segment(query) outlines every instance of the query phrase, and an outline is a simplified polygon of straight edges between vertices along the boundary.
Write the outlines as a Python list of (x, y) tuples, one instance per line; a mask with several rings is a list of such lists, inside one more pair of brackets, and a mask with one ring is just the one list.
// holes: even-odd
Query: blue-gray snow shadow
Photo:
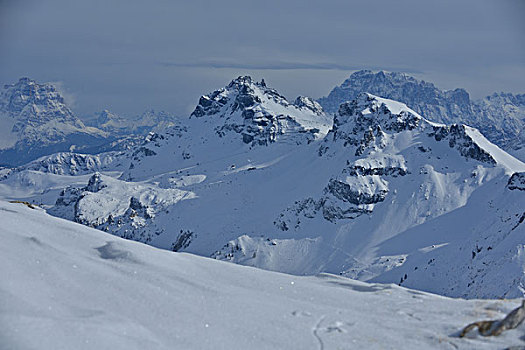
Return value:
[[(495, 188), (501, 191), (505, 190), (505, 185), (498, 185), (499, 178), (496, 178), (486, 183), (487, 187), (474, 190), (465, 205), (457, 208), (447, 213), (426, 221), (424, 224), (414, 226), (399, 234), (379, 244), (377, 254), (381, 256), (395, 255), (416, 252), (421, 248), (448, 243), (465, 239), (469, 237), (471, 223), (479, 221), (479, 205), (471, 205), (474, 203), (485, 203), (490, 196), (487, 189)], [(452, 226), (446, 224), (451, 222), (455, 224)]]
[(118, 243), (119, 242), (113, 241), (109, 241), (104, 245), (100, 247), (94, 248), (98, 251), (100, 258), (107, 260), (124, 261), (136, 263), (140, 262), (131, 252), (121, 248)]
[(345, 288), (350, 289), (357, 292), (377, 292), (385, 290), (392, 289), (392, 286), (388, 284), (370, 284), (334, 275), (323, 273), (316, 275), (316, 277), (324, 280), (328, 283), (336, 286)]

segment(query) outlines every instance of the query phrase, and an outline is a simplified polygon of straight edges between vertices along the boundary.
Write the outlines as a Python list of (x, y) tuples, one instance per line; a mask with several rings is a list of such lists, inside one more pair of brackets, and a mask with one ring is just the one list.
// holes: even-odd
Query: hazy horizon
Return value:
[(364, 69), (404, 72), (433, 83), (441, 89), (465, 88), (475, 99), (497, 92), (525, 93), (525, 25), (521, 19), (525, 13), (525, 3), (513, 0), (424, 3), (417, 1), (390, 2), (386, 0), (366, 2), (331, 1), (307, 5), (299, 1), (252, 3), (234, 0), (220, 2), (196, 1), (190, 3), (160, 0), (154, 3), (141, 1), (85, 2), (61, 0), (5, 0), (0, 2), (2, 24), (0, 38), (0, 84), (12, 84), (24, 75), (41, 82), (48, 81), (57, 83), (77, 115), (82, 117), (106, 109), (125, 116), (134, 116), (148, 109), (163, 110), (182, 116), (192, 111), (201, 95), (222, 87), (238, 75), (249, 75), (258, 80), (263, 79), (290, 99), (303, 95), (319, 98), (341, 83), (354, 71)]

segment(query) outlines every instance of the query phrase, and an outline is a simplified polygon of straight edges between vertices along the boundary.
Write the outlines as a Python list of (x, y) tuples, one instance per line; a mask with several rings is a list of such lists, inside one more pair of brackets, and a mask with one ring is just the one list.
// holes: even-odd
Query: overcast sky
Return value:
[(0, 0), (0, 83), (12, 83), (24, 75), (38, 80), (58, 82), (79, 116), (106, 109), (125, 115), (137, 115), (147, 108), (161, 109), (181, 115), (187, 114), (196, 104), (200, 95), (224, 86), (235, 76), (247, 74), (261, 78), (289, 98), (305, 95), (317, 98), (325, 95), (354, 71), (360, 69), (403, 71), (432, 82), (444, 90), (463, 86), (476, 98), (496, 91), (525, 92), (525, 0), (413, 0), (349, 1), (267, 0), (261, 1), (239, 0), (206, 1), (156, 0)]

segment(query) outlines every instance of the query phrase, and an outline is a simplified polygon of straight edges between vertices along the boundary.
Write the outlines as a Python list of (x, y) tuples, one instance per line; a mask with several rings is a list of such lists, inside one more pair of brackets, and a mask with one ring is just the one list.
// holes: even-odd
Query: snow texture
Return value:
[(0, 253), (0, 295), (0, 335), (3, 349), (216, 349), (336, 349), (340, 348), (375, 349), (496, 349), (524, 346), (522, 325), (497, 337), (481, 337), (474, 330), (464, 338), (457, 337), (464, 326), (480, 319), (500, 319), (520, 304), (521, 300), (471, 300), (451, 299), (389, 284), (370, 284), (328, 274), (306, 277), (301, 277), (265, 271), (186, 254), (169, 252), (126, 240), (77, 224), (49, 216), (42, 210), (0, 201), (0, 219), (2, 223)]

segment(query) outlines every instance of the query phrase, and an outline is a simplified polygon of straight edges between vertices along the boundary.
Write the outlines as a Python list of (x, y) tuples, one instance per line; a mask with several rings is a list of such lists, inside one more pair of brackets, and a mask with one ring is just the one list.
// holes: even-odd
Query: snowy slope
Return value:
[(2, 223), (0, 253), (0, 272), (3, 277), (0, 283), (0, 335), (3, 349), (204, 349), (208, 348), (221, 349), (336, 349), (340, 348), (373, 349), (500, 349), (512, 346), (524, 346), (523, 325), (500, 336), (483, 338), (473, 333), (464, 338), (457, 338), (458, 331), (468, 323), (482, 319), (501, 318), (519, 304), (519, 300), (497, 300), (469, 301), (447, 298), (403, 288), (390, 284), (369, 284), (327, 274), (309, 277), (299, 277), (234, 265), (186, 254), (168, 252), (118, 238), (74, 223), (48, 216), (44, 211), (0, 201), (0, 219)]
[(11, 200), (16, 199), (27, 200), (48, 207), (54, 204), (58, 195), (66, 186), (80, 187), (84, 186), (95, 172), (115, 178), (120, 177), (124, 171), (133, 166), (133, 162), (155, 154), (154, 149), (160, 147), (161, 143), (171, 138), (181, 137), (186, 131), (185, 127), (176, 125), (169, 128), (161, 135), (153, 133), (149, 134), (129, 150), (125, 151), (111, 151), (94, 155), (69, 152), (61, 152), (42, 157), (24, 165), (12, 168), (0, 168), (0, 198)]
[(64, 152), (42, 157), (19, 167), (0, 169), (0, 197), (7, 199), (29, 200), (34, 203), (50, 205), (54, 203), (59, 193), (67, 186), (81, 186), (87, 183), (93, 172), (100, 172), (107, 176), (118, 177), (122, 174), (123, 169), (129, 166), (128, 154), (124, 152), (111, 152), (94, 155)]
[(382, 243), (379, 247), (380, 254), (393, 256), (404, 254), (406, 262), (377, 278), (373, 281), (391, 281), (397, 278), (402, 286), (416, 286), (424, 290), (431, 290), (436, 293), (460, 297), (465, 296), (484, 298), (496, 295), (503, 297), (522, 297), (525, 284), (525, 222), (525, 173), (515, 173), (506, 184), (498, 180), (493, 180), (473, 193), (465, 206), (406, 231), (401, 235)]

